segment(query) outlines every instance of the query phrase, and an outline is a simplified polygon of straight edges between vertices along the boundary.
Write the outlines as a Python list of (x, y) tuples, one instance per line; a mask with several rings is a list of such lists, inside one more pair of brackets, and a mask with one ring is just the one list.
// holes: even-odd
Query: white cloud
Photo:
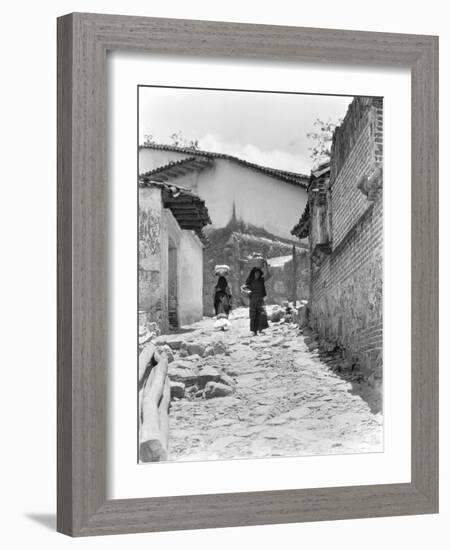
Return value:
[(180, 89), (144, 87), (139, 91), (140, 139), (142, 143), (145, 134), (151, 134), (158, 143), (169, 143), (171, 133), (181, 131), (187, 140), (198, 140), (201, 147), (206, 150), (226, 153), (266, 166), (308, 174), (312, 166), (309, 148), (311, 144), (306, 135), (314, 129), (314, 123), (317, 118), (336, 120), (343, 117), (352, 98), (346, 97), (315, 95), (225, 91), (219, 90)]
[(209, 133), (199, 139), (199, 143), (200, 149), (229, 154), (257, 164), (279, 169), (308, 174), (312, 167), (312, 161), (309, 157), (299, 153), (295, 154), (277, 149), (264, 150), (253, 144), (241, 144), (237, 142), (227, 142), (216, 135)]

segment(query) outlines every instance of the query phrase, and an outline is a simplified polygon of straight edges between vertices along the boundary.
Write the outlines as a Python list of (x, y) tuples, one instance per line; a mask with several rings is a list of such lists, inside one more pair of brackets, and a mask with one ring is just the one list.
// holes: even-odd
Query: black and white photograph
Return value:
[[(449, 149), (450, 31), (444, 2), (401, 4), (382, 0), (368, 8), (356, 0), (320, 3), (169, 0), (162, 2), (61, 0), (47, 3), (7, 2), (4, 13), (1, 102), (3, 139), (2, 282), (3, 530), (6, 549), (41, 547), (50, 550), (87, 548), (171, 550), (272, 550), (280, 546), (320, 549), (388, 550), (397, 539), (409, 550), (447, 549), (449, 520), (450, 399), (439, 399), (450, 381), (450, 369), (438, 365), (446, 355), (450, 267), (448, 243), (450, 191), (440, 153)], [(16, 177), (26, 164), (26, 177)]]
[(383, 452), (383, 97), (320, 95), (274, 91), (208, 89), (140, 85), (138, 89), (138, 298), (137, 310), (138, 370), (138, 462), (221, 460)]

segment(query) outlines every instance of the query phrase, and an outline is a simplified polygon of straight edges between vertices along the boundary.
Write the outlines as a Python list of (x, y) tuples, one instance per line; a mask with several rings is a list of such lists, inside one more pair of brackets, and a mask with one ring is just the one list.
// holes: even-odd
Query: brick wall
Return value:
[(358, 183), (362, 176), (370, 176), (375, 169), (376, 163), (382, 161), (382, 135), (382, 100), (377, 98), (356, 98), (352, 104), (342, 124), (337, 130), (334, 137), (331, 151), (330, 174), (331, 197), (332, 205), (331, 213), (332, 217), (332, 237), (333, 247), (337, 246), (368, 206), (367, 198), (358, 188)]
[(323, 338), (335, 342), (344, 349), (348, 357), (352, 359), (374, 384), (381, 381), (382, 371), (382, 284), (383, 254), (382, 193), (378, 192), (370, 196), (361, 190), (360, 182), (365, 178), (370, 179), (382, 162), (382, 115), (382, 100), (378, 98), (355, 98), (350, 107), (342, 124), (335, 134), (331, 151), (329, 207), (331, 214), (331, 241), (330, 252), (324, 256), (318, 264), (311, 264), (311, 324)]

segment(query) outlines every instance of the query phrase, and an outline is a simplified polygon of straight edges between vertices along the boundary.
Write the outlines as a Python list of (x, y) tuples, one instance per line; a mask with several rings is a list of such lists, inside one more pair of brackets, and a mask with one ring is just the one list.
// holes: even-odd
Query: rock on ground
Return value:
[(216, 397), (225, 397), (233, 392), (233, 389), (229, 386), (225, 384), (217, 382), (208, 382), (205, 387), (204, 392), (204, 398), (209, 399)]
[(249, 330), (248, 309), (241, 308), (232, 312), (230, 319), (230, 330), (219, 335), (213, 330), (214, 319), (205, 319), (191, 326), (188, 334), (161, 336), (160, 340), (171, 348), (175, 360), (169, 364), (169, 376), (172, 381), (185, 385), (185, 398), (172, 400), (170, 417), (169, 460), (179, 461), (260, 457), (318, 455), (382, 451), (382, 415), (374, 409), (372, 395), (340, 356), (330, 349), (334, 346), (319, 341), (317, 334), (307, 326), (300, 331), (295, 323), (272, 324), (262, 336), (252, 337)]
[(202, 368), (197, 377), (197, 381), (200, 388), (202, 388), (210, 382), (215, 382), (219, 380), (221, 376), (220, 372), (212, 366), (206, 366)]
[(186, 387), (184, 383), (175, 381), (171, 381), (170, 384), (171, 398), (176, 398), (180, 399), (184, 397), (185, 395), (185, 389)]

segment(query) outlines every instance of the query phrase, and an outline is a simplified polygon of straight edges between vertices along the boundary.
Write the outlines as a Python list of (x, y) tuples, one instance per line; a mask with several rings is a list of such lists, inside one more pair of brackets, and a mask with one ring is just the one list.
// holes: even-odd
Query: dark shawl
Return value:
[[(250, 290), (252, 296), (258, 296), (265, 297), (267, 296), (265, 286), (263, 272), (260, 268), (254, 267), (250, 272), (245, 284)], [(260, 278), (255, 280), (255, 274), (258, 270), (260, 273)]]
[(229, 292), (229, 290), (227, 281), (225, 277), (224, 276), (220, 276), (218, 279), (218, 281), (215, 287), (217, 293), (217, 291), (220, 291), (227, 292), (227, 288)]
[(224, 298), (223, 306), (226, 314), (228, 314), (232, 306), (232, 295), (227, 281), (224, 276), (220, 276), (217, 283), (215, 287), (214, 300), (214, 307), (217, 315), (219, 311), (219, 305)]

